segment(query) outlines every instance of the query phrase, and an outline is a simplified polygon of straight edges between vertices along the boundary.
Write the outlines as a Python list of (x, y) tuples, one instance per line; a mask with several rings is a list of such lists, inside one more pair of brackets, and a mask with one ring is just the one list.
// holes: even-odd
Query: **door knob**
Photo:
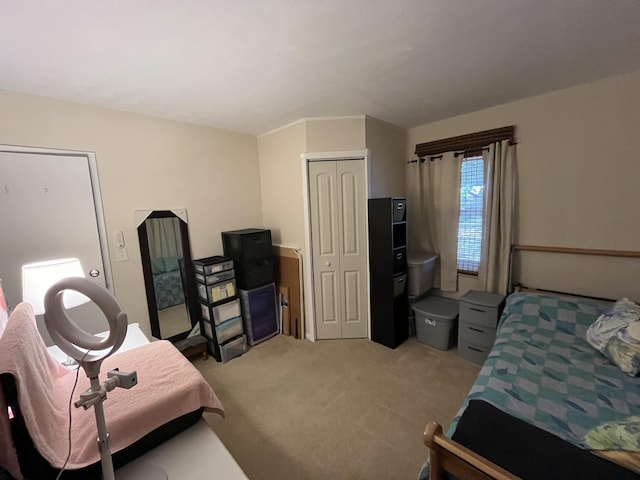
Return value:
[(327, 266), (331, 266), (331, 262), (326, 262), (325, 265)]
[(98, 277), (100, 275), (100, 271), (96, 269), (92, 269), (89, 273), (90, 276), (96, 278), (94, 277)]

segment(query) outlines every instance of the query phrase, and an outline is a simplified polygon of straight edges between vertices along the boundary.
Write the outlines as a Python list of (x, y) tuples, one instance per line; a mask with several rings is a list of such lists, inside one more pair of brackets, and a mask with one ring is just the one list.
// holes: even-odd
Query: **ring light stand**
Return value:
[[(115, 370), (108, 372), (107, 379), (102, 385), (99, 379), (100, 367), (103, 360), (114, 353), (122, 344), (125, 338), (128, 324), (127, 316), (113, 295), (107, 290), (82, 277), (71, 277), (59, 281), (50, 287), (44, 298), (45, 316), (45, 325), (52, 339), (64, 353), (76, 360), (85, 371), (90, 381), (91, 387), (80, 395), (80, 399), (73, 403), (77, 408), (82, 406), (85, 410), (93, 406), (96, 418), (98, 434), (98, 443), (104, 480), (111, 480), (115, 478), (102, 402), (107, 398), (107, 392), (119, 387), (128, 389), (137, 384), (136, 372), (122, 372)], [(63, 292), (68, 289), (77, 291), (88, 297), (101, 309), (109, 324), (109, 335), (105, 338), (96, 336), (80, 328), (67, 314), (63, 302)], [(91, 353), (95, 351), (108, 349), (107, 353)]]

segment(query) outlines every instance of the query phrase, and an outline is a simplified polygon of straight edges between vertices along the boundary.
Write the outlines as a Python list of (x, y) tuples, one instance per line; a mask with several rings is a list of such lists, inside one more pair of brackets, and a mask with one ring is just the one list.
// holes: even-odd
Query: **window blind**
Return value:
[(464, 159), (461, 166), (460, 197), (460, 212), (458, 230), (457, 268), (459, 273), (477, 275), (479, 267), (482, 247), (483, 227), (484, 181), (484, 162), (482, 156), (471, 156)]

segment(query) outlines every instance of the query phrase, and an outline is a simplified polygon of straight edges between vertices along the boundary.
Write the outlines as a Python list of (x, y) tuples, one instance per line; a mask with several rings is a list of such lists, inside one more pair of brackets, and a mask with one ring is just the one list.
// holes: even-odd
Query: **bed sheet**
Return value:
[(611, 303), (604, 301), (530, 293), (516, 293), (509, 297), (502, 315), (494, 346), (457, 417), (449, 431), (453, 433), (457, 419), (470, 399), (481, 399), (517, 417), (584, 449), (583, 437), (586, 433), (605, 422), (624, 420), (631, 416), (640, 414), (640, 378), (626, 376), (612, 363), (589, 345), (585, 339), (586, 330)]

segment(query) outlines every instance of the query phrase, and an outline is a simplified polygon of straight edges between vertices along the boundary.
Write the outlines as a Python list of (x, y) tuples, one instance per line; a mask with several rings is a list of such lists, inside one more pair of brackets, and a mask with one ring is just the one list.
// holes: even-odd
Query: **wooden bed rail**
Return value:
[(441, 426), (436, 422), (429, 422), (426, 426), (424, 433), (424, 443), (430, 450), (429, 462), (430, 460), (429, 480), (441, 480), (444, 470), (461, 479), (470, 480), (516, 480), (520, 477), (515, 476), (502, 468), (445, 436)]

